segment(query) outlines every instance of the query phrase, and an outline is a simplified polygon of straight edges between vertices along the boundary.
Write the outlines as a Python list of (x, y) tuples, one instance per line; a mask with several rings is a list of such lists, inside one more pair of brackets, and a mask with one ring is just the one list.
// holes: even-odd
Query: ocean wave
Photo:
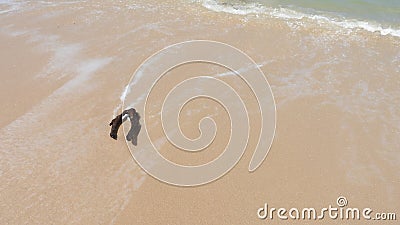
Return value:
[(202, 6), (210, 10), (217, 12), (221, 12), (240, 15), (248, 15), (253, 14), (257, 16), (262, 15), (266, 15), (275, 18), (289, 20), (298, 20), (309, 19), (317, 22), (318, 23), (325, 23), (335, 25), (342, 28), (353, 30), (364, 30), (369, 32), (378, 33), (383, 36), (390, 35), (396, 37), (400, 37), (400, 29), (396, 29), (391, 27), (383, 27), (383, 25), (374, 22), (357, 20), (353, 19), (337, 18), (331, 17), (333, 16), (311, 14), (285, 8), (275, 8), (267, 7), (259, 3), (222, 3), (215, 0), (199, 0)]

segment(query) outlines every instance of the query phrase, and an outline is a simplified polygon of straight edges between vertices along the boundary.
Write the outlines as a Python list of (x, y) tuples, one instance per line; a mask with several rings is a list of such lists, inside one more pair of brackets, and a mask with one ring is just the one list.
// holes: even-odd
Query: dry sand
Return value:
[[(320, 208), (335, 205), (337, 196), (346, 196), (351, 207), (369, 207), (379, 212), (396, 212), (399, 217), (400, 202), (400, 120), (399, 39), (361, 31), (352, 33), (329, 26), (304, 25), (307, 21), (295, 21), (211, 12), (197, 4), (160, 3), (151, 0), (143, 2), (121, 1), (56, 2), (37, 2), (1, 4), (0, 61), (1, 74), (0, 97), (0, 224), (280, 224), (281, 220), (263, 221), (257, 218), (257, 209), (267, 203), (274, 207), (311, 207)], [(193, 39), (209, 39), (228, 43), (243, 50), (257, 62), (271, 84), (277, 105), (277, 127), (275, 140), (267, 158), (261, 167), (252, 174), (247, 169), (255, 144), (259, 118), (255, 112), (250, 121), (253, 127), (248, 148), (244, 156), (232, 171), (217, 181), (199, 187), (183, 188), (165, 184), (144, 173), (132, 158), (120, 132), (118, 141), (109, 138), (108, 122), (119, 110), (120, 96), (136, 68), (150, 55), (170, 44)], [(212, 147), (194, 155), (177, 151), (169, 144), (162, 145), (161, 153), (175, 162), (190, 164), (205, 163), (221, 153), (229, 135), (229, 122), (223, 109), (214, 102), (200, 100), (187, 105), (180, 121), (184, 132), (190, 137), (198, 136), (197, 122), (205, 115), (212, 115), (219, 124), (218, 134)], [(155, 108), (146, 116), (157, 115), (161, 96), (168, 91), (168, 86), (197, 71), (202, 74), (223, 73), (223, 69), (206, 67), (202, 70), (188, 67), (175, 70), (177, 75), (162, 84), (150, 100)], [(162, 137), (159, 118), (152, 121), (154, 139)], [(240, 89), (250, 109), (254, 110), (254, 100), (246, 89)], [(365, 221), (338, 221), (325, 219), (322, 224), (344, 223), (365, 225)], [(228, 83), (235, 84), (235, 75), (222, 78)], [(284, 222), (311, 224), (319, 221), (289, 221)], [(397, 224), (396, 220), (384, 224)]]

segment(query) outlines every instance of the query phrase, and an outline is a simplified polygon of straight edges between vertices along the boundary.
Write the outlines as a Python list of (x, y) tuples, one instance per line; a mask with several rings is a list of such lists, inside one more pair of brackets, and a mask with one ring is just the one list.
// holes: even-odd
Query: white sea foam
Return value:
[[(129, 84), (125, 86), (124, 90), (123, 91), (120, 96), (120, 102), (118, 106), (114, 108), (113, 115), (114, 118), (117, 114), (118, 110), (120, 110), (127, 96), (130, 92), (132, 87), (143, 77), (143, 72), (142, 70), (138, 70), (137, 72), (136, 70), (135, 76), (134, 76)], [(132, 105), (133, 103), (127, 107), (133, 107)], [(145, 63), (142, 68), (144, 68), (146, 64), (146, 61)], [(145, 97), (143, 96), (142, 96), (143, 98)]]
[(5, 5), (6, 6), (5, 9), (0, 10), (0, 15), (14, 12), (19, 11), (21, 9), (22, 9), (23, 2), (19, 2), (11, 0), (0, 0), (0, 5), (3, 9)]
[(382, 35), (390, 35), (396, 37), (400, 37), (400, 29), (389, 27), (384, 27), (380, 24), (366, 21), (355, 20), (334, 18), (326, 15), (315, 15), (301, 12), (290, 9), (284, 8), (273, 8), (267, 7), (263, 5), (255, 3), (241, 4), (223, 4), (218, 2), (214, 0), (202, 0), (201, 3), (204, 7), (210, 10), (217, 12), (223, 12), (232, 14), (243, 15), (255, 14), (256, 15), (265, 15), (270, 16), (276, 18), (288, 20), (298, 20), (309, 19), (315, 21), (320, 24), (323, 23), (335, 25), (342, 28), (353, 30), (359, 30), (359, 29), (375, 33), (376, 32)]
[(129, 94), (130, 90), (130, 85), (128, 85), (130, 84), (126, 85), (120, 97), (120, 103), (114, 108), (112, 118), (116, 117), (116, 114), (117, 116), (119, 110), (121, 110), (121, 108), (126, 97)]
[(130, 85), (127, 85), (122, 93), (120, 97), (121, 102), (123, 102), (125, 99), (127, 95), (130, 91)]
[(251, 70), (258, 69), (263, 67), (269, 63), (270, 63), (274, 60), (269, 60), (271, 61), (265, 61), (261, 63), (259, 63), (255, 66), (250, 66), (241, 68), (234, 72), (232, 71), (228, 71), (223, 73), (215, 74), (214, 74), (210, 76), (220, 77), (236, 75), (238, 74), (245, 73)]
[(89, 59), (84, 61), (77, 67), (76, 71), (77, 75), (61, 87), (60, 90), (67, 91), (71, 91), (73, 87), (74, 88), (78, 87), (78, 85), (81, 85), (90, 79), (95, 72), (108, 64), (112, 61), (112, 57), (106, 57), (108, 58), (103, 58)]
[(211, 10), (218, 12), (224, 12), (228, 13), (241, 15), (254, 14), (261, 14), (265, 12), (265, 9), (259, 4), (254, 3), (242, 4), (228, 4), (226, 3), (222, 4), (212, 0), (205, 0), (201, 2), (203, 6)]

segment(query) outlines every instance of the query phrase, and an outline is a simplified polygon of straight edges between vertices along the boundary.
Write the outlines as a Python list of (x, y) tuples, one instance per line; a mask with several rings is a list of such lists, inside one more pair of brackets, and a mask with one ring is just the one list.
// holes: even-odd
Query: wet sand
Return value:
[[(399, 213), (400, 183), (400, 156), (399, 65), (400, 55), (398, 38), (364, 31), (352, 32), (329, 26), (320, 26), (307, 21), (296, 21), (212, 12), (197, 4), (160, 3), (153, 1), (138, 2), (79, 2), (1, 4), (0, 54), (1, 62), (0, 102), (3, 106), (0, 113), (0, 224), (262, 224), (267, 223), (280, 224), (281, 220), (263, 221), (257, 218), (257, 209), (267, 203), (274, 207), (311, 207), (320, 208), (335, 205), (337, 197), (346, 196), (351, 207), (371, 207), (374, 211)], [(248, 148), (236, 167), (221, 179), (199, 187), (183, 188), (164, 184), (144, 173), (133, 159), (120, 131), (118, 142), (109, 137), (109, 120), (120, 111), (120, 96), (135, 70), (151, 54), (171, 44), (192, 39), (209, 39), (224, 42), (243, 50), (258, 63), (271, 85), (277, 106), (277, 128), (274, 143), (263, 165), (251, 174), (247, 170), (256, 142), (258, 119), (256, 113), (251, 119), (252, 128)], [(190, 137), (198, 136), (197, 122), (205, 115), (211, 115), (221, 127), (212, 147), (194, 155), (177, 151), (169, 144), (162, 145), (160, 152), (172, 161), (192, 165), (209, 161), (221, 152), (230, 133), (225, 111), (214, 102), (200, 101), (187, 105), (180, 121), (184, 132)], [(155, 105), (149, 116), (158, 116), (159, 97), (168, 92), (168, 85), (161, 85), (150, 100)], [(193, 67), (175, 71), (175, 78), (167, 77), (169, 85), (200, 69)], [(159, 118), (151, 121), (153, 139), (162, 137)], [(254, 100), (248, 90), (239, 89), (250, 108), (254, 110)], [(205, 68), (198, 73), (218, 76), (224, 70)], [(226, 76), (220, 79), (235, 85), (235, 76)], [(318, 223), (318, 221), (290, 221), (286, 223)], [(333, 224), (339, 221), (324, 219), (323, 224)], [(361, 221), (347, 221), (351, 224), (365, 224)], [(389, 225), (397, 222), (384, 221)]]

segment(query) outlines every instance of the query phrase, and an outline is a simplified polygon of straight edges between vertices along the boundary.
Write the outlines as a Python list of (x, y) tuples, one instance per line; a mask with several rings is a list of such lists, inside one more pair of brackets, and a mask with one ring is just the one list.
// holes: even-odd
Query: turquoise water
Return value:
[(347, 19), (355, 19), (365, 21), (375, 21), (381, 24), (397, 27), (400, 27), (400, 0), (252, 0), (250, 1), (246, 0), (245, 3), (255, 2), (260, 3), (268, 7), (278, 7), (287, 8), (307, 13), (316, 14), (326, 14), (337, 17), (344, 17)]

